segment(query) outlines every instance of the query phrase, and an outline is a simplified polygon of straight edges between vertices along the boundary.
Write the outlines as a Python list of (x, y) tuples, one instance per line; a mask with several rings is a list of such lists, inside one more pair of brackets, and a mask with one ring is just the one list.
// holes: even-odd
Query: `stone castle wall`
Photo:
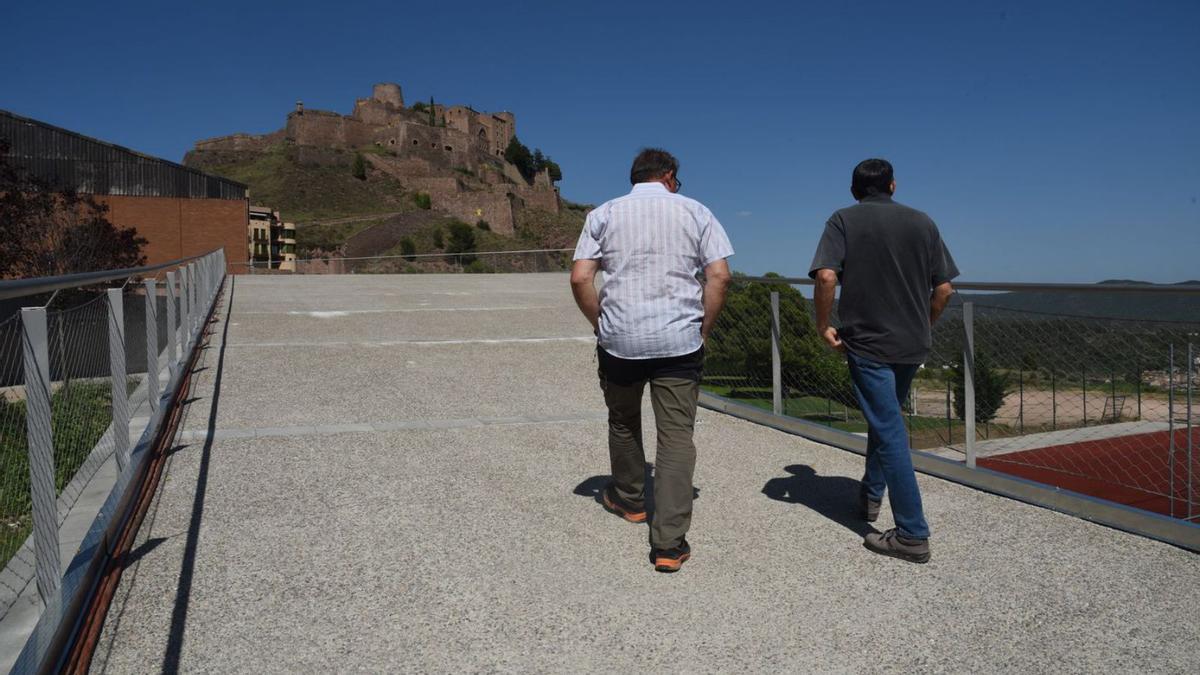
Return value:
[(358, 99), (350, 116), (322, 110), (304, 110), (301, 104), (288, 115), (285, 128), (268, 135), (237, 134), (197, 142), (193, 153), (207, 153), (210, 158), (224, 151), (260, 151), (284, 140), (296, 144), (298, 154), (316, 153), (319, 157), (308, 157), (308, 163), (323, 164), (348, 161), (333, 149), (352, 149), (374, 144), (388, 150), (390, 156), (366, 155), (371, 166), (396, 178), (405, 188), (429, 193), (434, 207), (472, 224), (485, 219), (496, 233), (513, 234), (516, 208), (531, 208), (559, 212), (559, 195), (547, 173), (538, 174), (530, 186), (514, 166), (502, 160), (505, 149), (515, 136), (515, 116), (510, 112), (482, 113), (464, 106), (434, 106), (434, 119), (440, 125), (431, 127), (428, 114), (405, 108), (400, 85), (383, 83), (375, 85), (370, 98)]

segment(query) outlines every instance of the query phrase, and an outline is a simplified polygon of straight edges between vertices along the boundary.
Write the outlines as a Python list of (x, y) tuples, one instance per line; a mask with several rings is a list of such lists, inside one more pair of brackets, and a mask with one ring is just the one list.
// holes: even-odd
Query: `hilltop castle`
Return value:
[(468, 107), (419, 104), (406, 108), (400, 86), (392, 83), (375, 84), (370, 98), (358, 99), (350, 116), (329, 111), (306, 109), (300, 101), (287, 116), (285, 128), (266, 135), (236, 134), (198, 141), (185, 163), (231, 152), (262, 151), (278, 143), (291, 143), (297, 146), (365, 150), (364, 157), (374, 169), (397, 179), (405, 188), (430, 194), (434, 207), (471, 223), (485, 219), (496, 232), (512, 234), (517, 209), (530, 208), (559, 212), (559, 193), (545, 170), (528, 182), (516, 167), (504, 160), (505, 150), (515, 136), (516, 118), (511, 112), (481, 113)]

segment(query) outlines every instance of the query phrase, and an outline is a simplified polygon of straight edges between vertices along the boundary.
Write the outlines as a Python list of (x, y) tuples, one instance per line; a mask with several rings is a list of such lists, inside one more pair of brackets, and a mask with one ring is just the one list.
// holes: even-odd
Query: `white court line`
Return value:
[(398, 340), (376, 341), (332, 341), (310, 342), (254, 342), (228, 343), (227, 347), (236, 348), (325, 347), (341, 347), (360, 346), (373, 347), (441, 345), (496, 344), (574, 342), (595, 344), (596, 339), (593, 335), (572, 337), (505, 338), (501, 339), (459, 339), (437, 340)]
[(247, 311), (235, 312), (235, 315), (277, 315), (310, 316), (317, 318), (327, 318), (358, 314), (410, 313), (419, 312), (474, 312), (557, 309), (570, 307), (567, 304), (557, 306), (507, 306), (444, 308), (429, 307), (413, 308), (381, 309), (351, 310), (301, 310), (279, 311)]

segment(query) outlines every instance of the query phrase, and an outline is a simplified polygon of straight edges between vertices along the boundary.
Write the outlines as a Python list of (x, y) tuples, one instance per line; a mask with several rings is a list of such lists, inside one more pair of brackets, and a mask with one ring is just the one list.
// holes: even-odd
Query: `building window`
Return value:
[(446, 147), (445, 145), (445, 150), (449, 152), (453, 151), (453, 150), (452, 146), (447, 145)]

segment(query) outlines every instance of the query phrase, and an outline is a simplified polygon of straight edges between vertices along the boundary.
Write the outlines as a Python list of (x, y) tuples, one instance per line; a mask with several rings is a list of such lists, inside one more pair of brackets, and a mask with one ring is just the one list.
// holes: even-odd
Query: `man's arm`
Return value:
[(701, 333), (702, 339), (706, 340), (709, 334), (725, 304), (727, 289), (732, 278), (727, 261), (722, 258), (707, 265), (704, 271), (706, 280), (703, 292), (703, 304), (704, 314), (701, 327)]
[(817, 330), (828, 346), (837, 351), (845, 351), (845, 348), (835, 328), (830, 325), (830, 321), (837, 283), (837, 274), (833, 269), (824, 268), (817, 271), (815, 277), (816, 282), (814, 296), (817, 326)]
[(571, 273), (570, 280), (573, 295), (579, 309), (592, 325), (594, 332), (598, 333), (599, 328), (600, 306), (598, 294), (594, 285), (595, 276), (600, 266), (600, 261), (596, 259), (581, 259), (574, 262)]
[(954, 291), (950, 282), (945, 282), (934, 287), (931, 297), (930, 324), (931, 326), (935, 324), (943, 312), (949, 301)]

